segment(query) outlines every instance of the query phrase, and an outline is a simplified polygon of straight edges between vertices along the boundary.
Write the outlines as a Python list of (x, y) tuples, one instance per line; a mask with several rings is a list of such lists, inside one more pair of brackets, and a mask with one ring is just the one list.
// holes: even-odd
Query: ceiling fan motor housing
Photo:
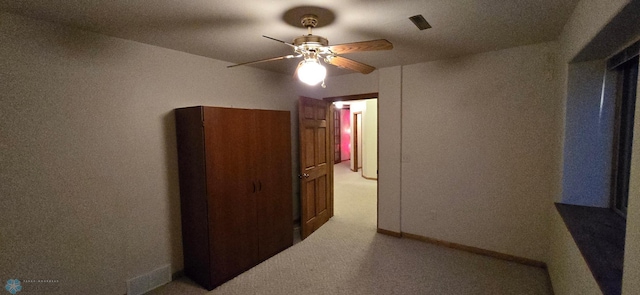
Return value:
[(307, 45), (328, 46), (328, 40), (325, 38), (321, 36), (313, 35), (306, 35), (304, 36), (298, 37), (293, 40), (293, 45), (298, 46)]
[(295, 52), (301, 55), (306, 59), (318, 59), (319, 54), (325, 54), (329, 53), (327, 48), (328, 44), (328, 40), (322, 36), (312, 35), (312, 28), (316, 27), (318, 23), (318, 16), (311, 14), (307, 14), (302, 16), (300, 20), (302, 25), (308, 29), (308, 34), (294, 39), (292, 44), (295, 48)]

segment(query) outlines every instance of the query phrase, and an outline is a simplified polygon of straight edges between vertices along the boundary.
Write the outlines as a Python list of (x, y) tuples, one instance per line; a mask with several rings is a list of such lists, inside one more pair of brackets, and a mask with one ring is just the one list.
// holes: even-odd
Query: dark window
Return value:
[[(616, 98), (616, 121), (614, 133), (613, 167), (612, 176), (612, 208), (621, 215), (626, 216), (628, 203), (629, 185), (629, 181), (631, 165), (633, 133), (638, 73), (638, 60), (637, 50), (634, 54), (626, 54), (627, 58), (614, 68), (618, 75)], [(612, 60), (616, 58), (620, 59), (616, 56)]]

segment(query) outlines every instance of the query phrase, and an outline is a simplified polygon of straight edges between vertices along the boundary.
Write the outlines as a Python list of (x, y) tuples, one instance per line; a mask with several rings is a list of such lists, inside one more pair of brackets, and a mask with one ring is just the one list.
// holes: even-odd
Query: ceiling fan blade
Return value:
[(359, 72), (364, 74), (368, 74), (375, 70), (375, 67), (362, 63), (346, 58), (338, 56), (335, 56), (329, 59), (329, 63), (335, 66), (348, 69)]
[(391, 50), (393, 47), (392, 43), (391, 43), (385, 39), (377, 39), (379, 40), (374, 40), (358, 42), (341, 44), (329, 46), (329, 49), (333, 52), (337, 54), (343, 54), (355, 52), (366, 51), (387, 50)]
[(297, 57), (298, 56), (292, 55), (285, 55), (287, 56), (283, 56), (270, 58), (259, 60), (248, 62), (238, 64), (227, 66), (227, 68), (230, 68), (240, 66), (253, 64), (258, 63), (273, 61), (281, 60), (285, 59), (289, 59)]
[(291, 43), (286, 42), (275, 38), (264, 35), (262, 35), (262, 37), (272, 40), (282, 43), (295, 48), (295, 47), (296, 46)]

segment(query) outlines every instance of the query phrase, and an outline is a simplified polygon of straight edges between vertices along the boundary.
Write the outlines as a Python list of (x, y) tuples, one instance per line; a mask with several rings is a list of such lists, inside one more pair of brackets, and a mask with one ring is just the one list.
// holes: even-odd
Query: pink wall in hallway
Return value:
[(350, 159), (350, 141), (351, 135), (350, 131), (351, 127), (351, 114), (349, 109), (343, 109), (339, 112), (341, 112), (341, 161), (345, 161)]

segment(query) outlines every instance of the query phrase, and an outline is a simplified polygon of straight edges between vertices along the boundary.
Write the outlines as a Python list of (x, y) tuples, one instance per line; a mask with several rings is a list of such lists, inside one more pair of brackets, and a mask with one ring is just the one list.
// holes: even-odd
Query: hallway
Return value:
[(348, 222), (354, 226), (360, 227), (364, 230), (376, 230), (377, 196), (377, 181), (373, 180), (367, 180), (361, 176), (361, 171), (357, 172), (350, 170), (350, 161), (345, 161), (334, 165), (334, 215)]

